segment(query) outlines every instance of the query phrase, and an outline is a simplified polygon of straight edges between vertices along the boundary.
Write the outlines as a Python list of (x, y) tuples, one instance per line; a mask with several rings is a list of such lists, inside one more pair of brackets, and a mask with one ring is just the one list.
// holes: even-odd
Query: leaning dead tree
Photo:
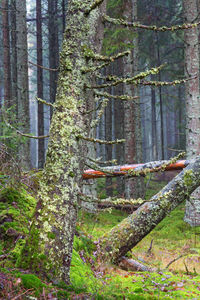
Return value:
[(181, 170), (189, 165), (192, 161), (186, 160), (179, 160), (175, 162), (172, 162), (168, 160), (160, 161), (155, 161), (142, 164), (134, 164), (119, 166), (115, 166), (100, 168), (98, 170), (92, 169), (85, 170), (83, 174), (82, 173), (83, 179), (92, 179), (104, 177), (128, 176), (131, 177), (140, 176), (144, 176), (149, 173), (157, 172), (162, 171), (168, 171)]
[(117, 262), (152, 230), (158, 223), (162, 221), (165, 216), (185, 200), (188, 200), (190, 195), (200, 184), (200, 156), (198, 156), (194, 162), (189, 165), (167, 185), (162, 190), (141, 206), (132, 214), (126, 218), (102, 237), (99, 242), (99, 255), (101, 259), (110, 260), (113, 262)]

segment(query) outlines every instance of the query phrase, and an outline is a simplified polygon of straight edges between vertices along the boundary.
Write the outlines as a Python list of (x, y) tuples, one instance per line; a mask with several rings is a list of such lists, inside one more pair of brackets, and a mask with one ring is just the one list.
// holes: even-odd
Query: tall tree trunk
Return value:
[[(16, 0), (16, 37), (17, 59), (17, 87), (18, 109), (18, 117), (19, 127), (21, 131), (26, 133), (30, 131), (29, 103), (29, 99), (28, 76), (28, 62), (27, 39), (26, 14), (26, 0)], [(27, 140), (23, 142), (19, 145), (19, 151), (23, 167), (29, 170), (30, 166), (30, 142), (27, 138)]]
[[(122, 139), (124, 138), (124, 103), (120, 100), (116, 99), (114, 103), (114, 126), (115, 138)], [(124, 164), (124, 144), (119, 144), (114, 147), (115, 149), (115, 154), (117, 162), (120, 166)], [(116, 178), (117, 184), (117, 194), (120, 198), (124, 196), (125, 187), (124, 178), (122, 177), (118, 177)], [(115, 68), (114, 73), (115, 74), (119, 77), (123, 74), (123, 59), (121, 58), (114, 64)], [(115, 88), (116, 94), (121, 95), (123, 95), (123, 84), (122, 84), (120, 85), (119, 85)]]
[[(136, 101), (128, 101), (124, 103), (124, 115), (125, 113), (124, 122), (124, 133), (126, 142), (125, 143), (125, 163), (129, 163), (140, 162), (142, 157), (141, 136), (140, 111), (140, 107), (138, 102), (136, 105)], [(124, 59), (124, 76), (131, 77), (136, 75), (138, 67), (138, 41), (137, 34), (135, 31), (135, 36), (133, 42), (134, 48), (131, 55)], [(130, 179), (125, 182), (125, 198), (136, 198), (141, 196), (142, 188), (142, 183), (141, 179)], [(124, 3), (124, 15), (128, 21), (137, 21), (137, 0), (126, 0)], [(135, 96), (139, 94), (137, 88), (132, 85), (124, 85), (124, 93), (130, 96)], [(126, 44), (131, 42), (126, 40)]]
[[(78, 206), (81, 189), (81, 180), (87, 148), (82, 139), (78, 138), (79, 134), (84, 135), (88, 131), (87, 126), (87, 118), (84, 113), (88, 95), (85, 84), (89, 85), (95, 74), (84, 74), (83, 69), (91, 65), (85, 56), (83, 50), (83, 44), (95, 51), (99, 49), (102, 38), (100, 35), (96, 40), (96, 33), (98, 29), (99, 19), (101, 17), (100, 8), (96, 7), (90, 14), (84, 14), (85, 9), (91, 6), (95, 1), (82, 0), (82, 2), (77, 2), (77, 0), (70, 0), (68, 7), (68, 21), (64, 36), (63, 47), (60, 57), (60, 70), (55, 108), (50, 128), (50, 134), (45, 167), (41, 180), (38, 195), (38, 202), (35, 215), (26, 244), (22, 253), (20, 265), (24, 268), (28, 267), (40, 273), (55, 282), (63, 281), (69, 284), (69, 273)], [(105, 6), (104, 4), (101, 10), (105, 12)]]
[[(105, 139), (107, 140), (111, 140), (113, 139), (112, 134), (113, 127), (112, 124), (112, 101), (111, 98), (105, 110)], [(106, 178), (106, 196), (108, 197), (113, 196), (113, 189), (112, 182), (112, 178)], [(110, 145), (105, 145), (105, 149), (106, 161), (108, 161), (112, 160), (112, 146)], [(111, 66), (110, 65), (107, 69), (107, 75), (111, 74), (113, 73), (111, 68), (113, 67)], [(109, 93), (113, 94), (112, 93), (112, 89), (111, 87)]]
[(16, 115), (18, 114), (17, 95), (17, 56), (16, 37), (16, 0), (11, 0), (11, 10), (10, 14), (11, 24), (11, 65), (12, 83), (12, 102), (16, 107)]
[[(185, 73), (186, 77), (196, 77), (186, 83), (186, 145), (187, 155), (189, 159), (193, 158), (200, 153), (200, 119), (199, 86), (199, 57), (198, 34), (198, 30), (195, 26), (195, 28), (189, 29), (185, 31)], [(186, 204), (185, 221), (194, 226), (200, 225), (200, 189), (197, 189), (192, 195), (191, 199)], [(183, 0), (184, 8), (185, 19), (186, 23), (192, 23), (197, 19), (198, 15), (197, 5), (196, 0)]]
[(158, 158), (157, 143), (157, 139), (156, 120), (156, 95), (155, 88), (151, 87), (151, 121), (152, 131), (151, 129), (152, 137), (152, 148), (153, 160), (157, 160)]
[(100, 240), (99, 247), (100, 250), (99, 255), (102, 259), (109, 260), (116, 262), (136, 245), (140, 241), (171, 211), (187, 198), (200, 184), (200, 156), (178, 175), (165, 187), (157, 194), (151, 198), (151, 200), (145, 203), (132, 214), (126, 218), (120, 223), (103, 236)]
[(2, 8), (2, 17), (3, 37), (3, 56), (4, 76), (4, 103), (6, 108), (10, 108), (12, 105), (12, 93), (11, 74), (10, 54), (10, 45), (9, 28), (10, 28), (8, 16), (8, 0), (2, 0), (1, 4)]
[[(57, 17), (58, 11), (57, 5), (58, 7), (58, 0), (48, 0), (48, 17), (49, 15), (48, 24), (48, 29), (49, 49), (49, 68), (52, 69), (57, 69), (59, 64), (59, 53), (58, 32), (58, 21)], [(58, 72), (54, 71), (50, 71), (49, 74), (49, 84), (50, 88), (49, 92), (50, 102), (53, 103), (55, 102), (57, 84), (57, 80)], [(51, 118), (52, 116), (52, 108), (51, 110)]]
[[(36, 19), (37, 39), (37, 66), (38, 64), (37, 71), (37, 97), (43, 99), (43, 70), (40, 66), (44, 65), (43, 64), (43, 56), (42, 35), (42, 19), (41, 4), (41, 0), (36, 0)], [(39, 102), (38, 103), (38, 135), (40, 136), (44, 135), (44, 111), (43, 104)], [(44, 164), (45, 151), (44, 146), (44, 139), (39, 139), (38, 142), (38, 168), (43, 168)]]

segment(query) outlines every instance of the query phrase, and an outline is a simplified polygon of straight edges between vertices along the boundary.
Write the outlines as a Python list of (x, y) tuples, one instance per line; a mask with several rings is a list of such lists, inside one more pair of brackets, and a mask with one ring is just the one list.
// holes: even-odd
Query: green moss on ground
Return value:
[(13, 253), (14, 256), (17, 256), (20, 252), (21, 245), (24, 244), (24, 240), (29, 231), (30, 221), (34, 211), (36, 204), (36, 199), (27, 193), (24, 189), (16, 190), (13, 188), (5, 188), (0, 193), (0, 237), (1, 241), (0, 248), (0, 252), (7, 253), (14, 249), (15, 245), (16, 247)]
[[(71, 280), (71, 286), (62, 285), (54, 286), (49, 283), (43, 282), (34, 274), (16, 274), (22, 280), (17, 290), (15, 280), (13, 278), (13, 288), (17, 294), (24, 290), (31, 289), (29, 294), (38, 298), (45, 292), (46, 295), (50, 294), (58, 299), (70, 299), (77, 296), (82, 295), (89, 298), (100, 299), (170, 299), (196, 299), (200, 298), (200, 293), (199, 289), (200, 283), (200, 270), (189, 268), (194, 258), (197, 266), (199, 263), (200, 246), (199, 237), (200, 227), (196, 228), (192, 228), (183, 221), (184, 211), (184, 205), (181, 205), (167, 216), (158, 226), (135, 247), (130, 255), (146, 261), (151, 265), (162, 268), (171, 260), (181, 254), (189, 254), (188, 261), (184, 258), (189, 270), (190, 275), (186, 275), (186, 270), (183, 261), (178, 260), (175, 264), (174, 272), (142, 273), (124, 271), (111, 265), (106, 266), (100, 265), (95, 262), (95, 253), (96, 249), (94, 244), (91, 240), (96, 240), (103, 234), (110, 229), (127, 216), (125, 212), (113, 209), (111, 213), (104, 211), (96, 215), (80, 212), (77, 226), (78, 234), (74, 240), (74, 248), (72, 258), (70, 274)], [(0, 199), (1, 210), (0, 215), (4, 222), (0, 226), (1, 234), (0, 253), (3, 254), (7, 253), (6, 244), (10, 247), (12, 255), (12, 261), (16, 261), (25, 242), (25, 238), (20, 238), (16, 240), (15, 236), (9, 236), (8, 231), (9, 227), (17, 231), (17, 236), (21, 235), (26, 236), (30, 222), (30, 218), (33, 213), (36, 201), (23, 190), (19, 192), (9, 189), (0, 195)], [(4, 265), (8, 268), (0, 271), (5, 274), (5, 271), (9, 272), (14, 265), (8, 261)], [(150, 243), (153, 238), (153, 244), (151, 252), (148, 257), (147, 253)], [(166, 255), (169, 259), (162, 260)], [(10, 217), (10, 222), (4, 219)], [(2, 291), (0, 297), (5, 297)], [(15, 267), (14, 274), (18, 272)], [(9, 222), (11, 226), (6, 227)], [(90, 265), (92, 259), (94, 262)]]

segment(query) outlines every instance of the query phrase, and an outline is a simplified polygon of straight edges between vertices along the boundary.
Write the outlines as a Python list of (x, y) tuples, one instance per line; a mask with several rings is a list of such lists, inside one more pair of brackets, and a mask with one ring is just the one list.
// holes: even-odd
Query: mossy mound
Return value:
[(26, 235), (27, 235), (29, 231), (30, 221), (32, 217), (36, 204), (36, 199), (27, 193), (24, 189), (16, 190), (12, 188), (6, 188), (1, 191), (0, 196), (0, 241), (1, 239), (0, 251), (5, 253), (9, 252), (15, 247), (17, 242), (18, 249), (24, 243), (24, 239)]

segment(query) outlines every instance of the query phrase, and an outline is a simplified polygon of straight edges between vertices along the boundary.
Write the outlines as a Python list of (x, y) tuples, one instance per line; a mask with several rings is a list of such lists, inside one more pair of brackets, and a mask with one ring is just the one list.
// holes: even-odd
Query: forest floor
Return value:
[[(119, 267), (111, 264), (103, 264), (96, 259), (96, 247), (94, 242), (98, 240), (102, 235), (122, 220), (128, 215), (127, 211), (123, 211), (114, 209), (93, 214), (82, 211), (79, 214), (77, 225), (77, 235), (75, 236), (73, 256), (71, 266), (71, 286), (67, 286), (63, 285), (53, 286), (49, 283), (43, 281), (35, 275), (23, 270), (16, 269), (13, 264), (9, 264), (4, 258), (7, 254), (5, 250), (1, 249), (1, 240), (0, 243), (0, 299), (5, 300), (9, 299), (13, 300), (22, 299), (55, 299), (134, 299), (200, 299), (200, 227), (192, 228), (183, 221), (184, 213), (184, 203), (172, 212), (148, 235), (130, 252), (126, 255), (130, 258), (133, 258), (152, 267), (155, 272), (136, 272), (123, 270)], [(145, 197), (148, 198), (154, 194), (165, 184), (158, 175), (151, 180), (145, 181), (148, 186)], [(104, 185), (101, 180), (99, 186)]]

